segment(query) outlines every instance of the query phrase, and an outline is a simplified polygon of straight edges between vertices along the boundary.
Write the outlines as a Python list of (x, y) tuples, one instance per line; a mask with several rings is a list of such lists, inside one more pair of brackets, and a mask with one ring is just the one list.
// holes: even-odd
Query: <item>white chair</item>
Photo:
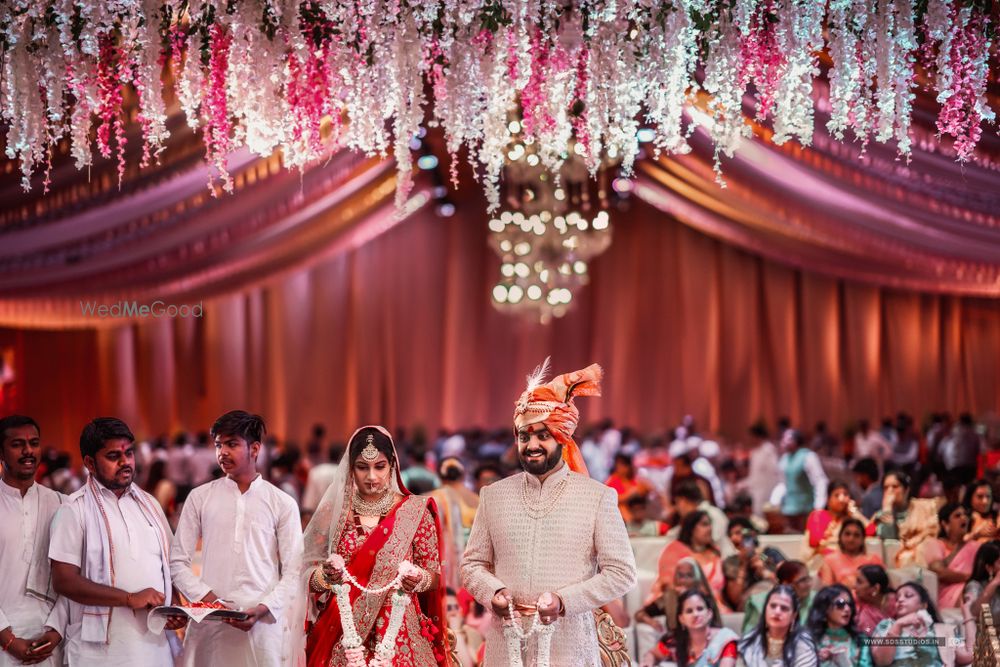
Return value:
[(896, 588), (907, 582), (913, 582), (920, 583), (927, 591), (932, 600), (936, 601), (938, 598), (938, 590), (939, 588), (937, 574), (925, 567), (915, 566), (910, 566), (903, 568), (892, 568), (887, 570), (891, 587)]
[(770, 547), (777, 549), (789, 560), (801, 560), (802, 554), (802, 550), (805, 539), (804, 534), (798, 532), (797, 534), (781, 535), (775, 535), (767, 534), (759, 536), (759, 540), (761, 548)]

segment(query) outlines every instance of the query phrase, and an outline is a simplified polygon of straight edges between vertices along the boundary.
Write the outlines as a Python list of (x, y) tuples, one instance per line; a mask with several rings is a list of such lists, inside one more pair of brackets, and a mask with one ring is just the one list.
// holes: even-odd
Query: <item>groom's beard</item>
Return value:
[(563, 445), (560, 442), (550, 456), (540, 461), (535, 460), (527, 462), (526, 457), (531, 453), (536, 453), (540, 450), (544, 455), (544, 449), (540, 448), (534, 449), (526, 449), (519, 456), (521, 464), (525, 471), (536, 476), (540, 476), (554, 469), (559, 463), (562, 458)]

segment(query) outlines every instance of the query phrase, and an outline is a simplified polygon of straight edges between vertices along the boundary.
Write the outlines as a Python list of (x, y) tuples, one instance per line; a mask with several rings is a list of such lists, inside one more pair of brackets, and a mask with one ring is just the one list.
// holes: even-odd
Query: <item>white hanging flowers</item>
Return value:
[[(332, 585), (330, 589), (336, 598), (343, 632), (342, 640), (349, 667), (391, 667), (396, 650), (396, 641), (402, 626), (406, 606), (410, 600), (410, 596), (400, 588), (402, 579), (406, 576), (424, 572), (408, 561), (404, 561), (400, 564), (397, 575), (394, 579), (382, 587), (370, 588), (361, 585), (347, 569), (344, 559), (338, 554), (332, 554), (329, 561), (342, 575), (344, 583)], [(365, 652), (363, 641), (357, 630), (350, 601), (349, 590), (351, 585), (367, 594), (379, 595), (392, 589), (390, 618), (382, 638), (376, 647), (375, 654), (370, 662), (365, 660)]]
[[(7, 0), (0, 9), (0, 119), (6, 127), (7, 156), (18, 159), (26, 189), (56, 143), (68, 134), (78, 169), (92, 164), (92, 132), (96, 115), (98, 152), (125, 160), (127, 100), (137, 99), (135, 117), (141, 129), (141, 166), (156, 160), (168, 138), (160, 68), (165, 67), (188, 124), (203, 133), (207, 160), (227, 186), (226, 154), (243, 147), (264, 156), (280, 149), (286, 165), (304, 168), (342, 147), (396, 159), (401, 202), (413, 177), (411, 141), (424, 127), (441, 127), (456, 176), (455, 158), (464, 147), (492, 208), (499, 206), (499, 181), (514, 118), (547, 167), (557, 173), (571, 138), (592, 172), (608, 157), (619, 157), (626, 176), (640, 148), (636, 135), (641, 123), (653, 126), (655, 151), (687, 152), (692, 117), (712, 119), (705, 125), (719, 155), (731, 155), (748, 130), (742, 104), (747, 93), (756, 96), (759, 121), (772, 123), (775, 141), (811, 142), (816, 104), (829, 108), (828, 130), (837, 138), (894, 143), (902, 155), (908, 154), (918, 60), (933, 81), (940, 107), (938, 133), (952, 136), (958, 160), (971, 159), (985, 123), (995, 121), (986, 93), (990, 70), (991, 14), (985, 0), (676, 0), (670, 3), (645, 0), (320, 0)], [(828, 102), (813, 91), (821, 52), (830, 58)]]
[(508, 597), (508, 619), (503, 622), (503, 633), (506, 644), (508, 656), (508, 662), (511, 667), (523, 667), (523, 651), (527, 643), (533, 635), (538, 635), (535, 667), (550, 667), (551, 643), (552, 635), (555, 630), (555, 622), (547, 625), (541, 623), (539, 614), (537, 610), (531, 615), (531, 624), (528, 630), (524, 630), (521, 624), (521, 617), (514, 608), (513, 600)]

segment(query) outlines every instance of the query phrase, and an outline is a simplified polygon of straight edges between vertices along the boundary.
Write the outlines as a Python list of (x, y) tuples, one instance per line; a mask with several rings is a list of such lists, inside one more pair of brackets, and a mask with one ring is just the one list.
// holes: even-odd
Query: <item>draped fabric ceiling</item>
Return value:
[[(50, 194), (20, 193), (14, 164), (4, 163), (0, 183), (0, 350), (13, 359), (14, 383), (3, 386), (2, 407), (35, 415), (49, 439), (73, 447), (83, 423), (97, 414), (117, 414), (143, 435), (207, 427), (221, 411), (239, 407), (263, 413), (273, 432), (301, 440), (315, 421), (345, 436), (359, 424), (374, 421), (393, 426), (457, 427), (506, 425), (525, 374), (549, 354), (556, 370), (571, 370), (597, 360), (607, 371), (604, 397), (580, 402), (585, 421), (605, 416), (645, 431), (657, 430), (691, 413), (703, 427), (738, 437), (754, 418), (786, 415), (807, 426), (824, 418), (837, 430), (852, 420), (904, 409), (920, 417), (933, 408), (986, 413), (1000, 408), (1000, 140), (987, 131), (974, 161), (958, 165), (932, 137), (931, 111), (920, 103), (912, 163), (900, 163), (889, 148), (838, 143), (818, 130), (814, 147), (774, 146), (761, 126), (733, 159), (723, 160), (725, 188), (714, 182), (712, 150), (699, 130), (688, 155), (650, 158), (640, 164), (629, 205), (611, 214), (615, 241), (591, 266), (591, 281), (566, 317), (547, 326), (494, 311), (489, 298), (500, 264), (487, 246), (485, 203), (468, 173), (454, 196), (458, 215), (440, 219), (428, 204), (431, 182), (421, 181), (407, 211), (394, 212), (392, 163), (341, 151), (301, 173), (282, 169), (279, 157), (230, 156), (237, 194), (211, 197), (196, 135), (178, 131), (159, 168), (130, 172), (120, 192), (114, 185), (114, 165), (102, 163), (83, 175), (57, 155)], [(122, 300), (204, 305), (203, 318), (98, 318), (81, 311), (81, 301), (109, 304)]]

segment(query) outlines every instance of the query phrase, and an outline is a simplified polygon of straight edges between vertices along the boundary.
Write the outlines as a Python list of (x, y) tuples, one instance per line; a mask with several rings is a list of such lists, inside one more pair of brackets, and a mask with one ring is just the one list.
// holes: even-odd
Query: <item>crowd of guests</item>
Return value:
[[(592, 478), (603, 480), (618, 492), (619, 508), (631, 536), (666, 538), (655, 580), (643, 607), (626, 616), (623, 608), (608, 609), (621, 626), (631, 622), (656, 634), (655, 648), (641, 655), (643, 664), (787, 666), (909, 665), (970, 664), (977, 610), (985, 603), (1000, 613), (1000, 544), (991, 473), (997, 460), (996, 446), (970, 416), (933, 415), (922, 431), (902, 413), (875, 430), (863, 419), (845, 438), (835, 437), (821, 422), (808, 434), (782, 419), (773, 432), (762, 423), (753, 424), (742, 442), (726, 443), (700, 434), (690, 418), (663, 436), (645, 437), (605, 420), (581, 435), (580, 448)], [(439, 509), (442, 525), (448, 620), (464, 665), (480, 665), (484, 629), (491, 614), (462, 589), (459, 568), (482, 488), (520, 469), (511, 430), (493, 431), (441, 432), (431, 439), (419, 430), (396, 432), (402, 480), (412, 492), (432, 495)], [(206, 433), (158, 438), (136, 444), (136, 482), (158, 501), (171, 528), (175, 529), (192, 490), (223, 476), (212, 437)], [(329, 485), (345, 447), (317, 424), (304, 445), (266, 438), (256, 461), (265, 478), (295, 501), (304, 527)], [(46, 486), (69, 495), (85, 483), (86, 474), (61, 447), (48, 446), (39, 462), (38, 479)], [(953, 629), (961, 640), (957, 646), (872, 644), (866, 637), (931, 637)], [(761, 534), (802, 534), (801, 556), (793, 560), (760, 543)], [(870, 536), (899, 541), (899, 549), (889, 564), (865, 545)], [(936, 600), (906, 567), (934, 571), (939, 585)], [(741, 634), (723, 627), (723, 614), (744, 613)], [(940, 610), (950, 611), (955, 623), (944, 626)], [(890, 570), (905, 577), (892, 587)]]
[[(935, 415), (923, 436), (916, 436), (911, 418), (903, 415), (876, 434), (864, 422), (846, 443), (835, 441), (820, 424), (811, 439), (785, 422), (773, 440), (763, 424), (750, 428), (750, 448), (728, 448), (692, 435), (693, 424), (683, 425), (672, 442), (661, 446), (670, 462), (662, 467), (649, 447), (615, 457), (608, 484), (617, 489), (623, 516), (632, 535), (670, 537), (658, 560), (656, 578), (643, 606), (634, 616), (640, 636), (654, 632), (660, 641), (641, 657), (644, 665), (750, 666), (971, 665), (978, 613), (984, 604), (1000, 610), (1000, 548), (993, 482), (995, 446), (966, 414), (951, 426), (946, 416)], [(797, 559), (789, 559), (774, 547), (761, 548), (761, 533), (802, 534)], [(923, 586), (921, 571), (932, 571), (937, 581), (936, 598)], [(741, 634), (727, 628), (723, 616), (742, 613)], [(896, 548), (884, 551), (878, 538), (891, 541)], [(715, 478), (724, 481), (721, 495), (715, 492)]]

